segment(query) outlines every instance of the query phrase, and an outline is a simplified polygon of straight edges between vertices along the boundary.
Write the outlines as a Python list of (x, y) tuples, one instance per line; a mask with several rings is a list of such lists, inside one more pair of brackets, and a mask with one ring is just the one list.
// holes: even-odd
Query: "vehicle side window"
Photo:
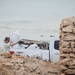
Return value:
[(59, 40), (56, 40), (54, 43), (54, 49), (59, 50)]

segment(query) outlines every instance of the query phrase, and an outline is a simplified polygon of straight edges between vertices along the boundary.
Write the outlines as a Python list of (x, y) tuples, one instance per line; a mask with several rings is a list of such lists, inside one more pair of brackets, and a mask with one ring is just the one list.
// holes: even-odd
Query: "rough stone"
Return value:
[(64, 53), (73, 53), (73, 49), (69, 48), (62, 48), (61, 52), (62, 51)]
[(63, 72), (61, 75), (65, 75)]
[(73, 33), (75, 33), (75, 28), (72, 29)]
[(61, 46), (63, 47), (61, 48), (70, 48), (71, 46), (70, 42), (63, 42)]
[(67, 59), (60, 60), (59, 64), (60, 63), (62, 65), (71, 65), (69, 64), (73, 61), (69, 58), (65, 58)]
[(36, 71), (37, 74), (40, 74), (41, 72), (40, 68), (39, 70), (38, 68)]
[(3, 55), (5, 58), (11, 58), (13, 56), (8, 52), (4, 52)]
[(10, 69), (14, 68), (13, 67), (13, 64), (11, 63), (2, 63), (3, 68), (4, 66)]
[(71, 41), (75, 40), (75, 35), (71, 33), (67, 33), (69, 34), (63, 35), (63, 39), (67, 41), (73, 40)]
[(16, 64), (15, 67), (16, 70), (18, 70), (22, 67), (18, 64)]
[(71, 42), (71, 48), (75, 48), (75, 42), (73, 42), (75, 41)]
[(71, 66), (71, 65), (67, 68), (71, 69), (75, 69), (75, 65)]
[(70, 32), (70, 34), (73, 30), (73, 26), (67, 26), (63, 28), (62, 31), (63, 32)]
[(68, 70), (64, 71), (64, 73), (69, 75), (72, 74), (70, 75), (75, 75), (75, 69), (66, 69)]
[(63, 52), (60, 56), (61, 58), (65, 58), (69, 57), (69, 54), (63, 54)]
[(60, 51), (60, 62), (59, 62), (61, 66), (60, 68), (61, 70), (60, 74), (61, 73), (60, 75), (75, 75), (75, 16), (73, 17), (63, 19), (60, 25), (60, 46), (59, 44), (60, 48), (59, 47)]
[(70, 52), (69, 57), (74, 58), (75, 58), (75, 54), (71, 53)]
[(68, 69), (66, 66), (61, 65), (61, 71), (64, 71)]

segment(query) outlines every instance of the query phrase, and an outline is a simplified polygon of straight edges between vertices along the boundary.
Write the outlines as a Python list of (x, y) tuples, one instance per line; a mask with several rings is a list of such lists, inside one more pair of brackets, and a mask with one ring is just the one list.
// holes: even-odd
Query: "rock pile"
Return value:
[(71, 17), (69, 18), (63, 19), (61, 24), (60, 27), (60, 57), (61, 71), (61, 75), (75, 75), (75, 17)]
[(44, 61), (38, 58), (37, 60), (37, 58), (33, 58), (28, 56), (22, 56), (13, 54), (11, 58), (8, 57), (8, 58), (4, 56), (0, 56), (0, 75), (60, 75), (59, 72), (59, 64), (57, 63), (53, 63), (46, 61)]

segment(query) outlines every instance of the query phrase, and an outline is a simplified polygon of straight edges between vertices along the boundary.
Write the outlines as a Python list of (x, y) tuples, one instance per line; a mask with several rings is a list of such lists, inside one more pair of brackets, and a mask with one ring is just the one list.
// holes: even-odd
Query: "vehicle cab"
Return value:
[(49, 58), (51, 62), (59, 62), (59, 57), (60, 53), (59, 48), (59, 37), (52, 37), (50, 41), (49, 50), (49, 55), (50, 57)]

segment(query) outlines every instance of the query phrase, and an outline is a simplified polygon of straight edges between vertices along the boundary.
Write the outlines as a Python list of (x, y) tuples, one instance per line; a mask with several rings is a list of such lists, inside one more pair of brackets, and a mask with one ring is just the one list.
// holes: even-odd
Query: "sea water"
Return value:
[[(50, 36), (53, 35), (53, 36), (57, 36), (57, 33), (59, 36), (59, 30), (60, 24), (62, 20), (63, 19), (68, 17), (73, 16), (75, 15), (75, 0), (71, 1), (73, 0), (0, 0), (0, 43), (1, 45), (4, 41), (4, 38), (7, 36), (11, 37), (9, 36), (13, 35), (11, 34), (17, 30), (20, 34), (21, 38), (35, 40), (50, 40)], [(67, 6), (66, 4), (67, 2)]]
[(35, 26), (30, 22), (31, 23), (27, 22), (29, 23), (22, 21), (24, 22), (20, 21), (22, 22), (0, 22), (0, 45), (4, 42), (4, 38), (8, 36), (9, 38), (13, 33), (14, 32), (17, 30), (19, 32), (21, 39), (24, 38), (22, 39), (36, 40), (40, 41), (44, 41), (48, 40), (46, 41), (50, 40), (50, 36), (53, 35), (51, 36), (55, 36), (59, 35), (59, 30), (57, 29), (53, 29), (42, 26), (43, 27), (37, 26), (33, 27)]

